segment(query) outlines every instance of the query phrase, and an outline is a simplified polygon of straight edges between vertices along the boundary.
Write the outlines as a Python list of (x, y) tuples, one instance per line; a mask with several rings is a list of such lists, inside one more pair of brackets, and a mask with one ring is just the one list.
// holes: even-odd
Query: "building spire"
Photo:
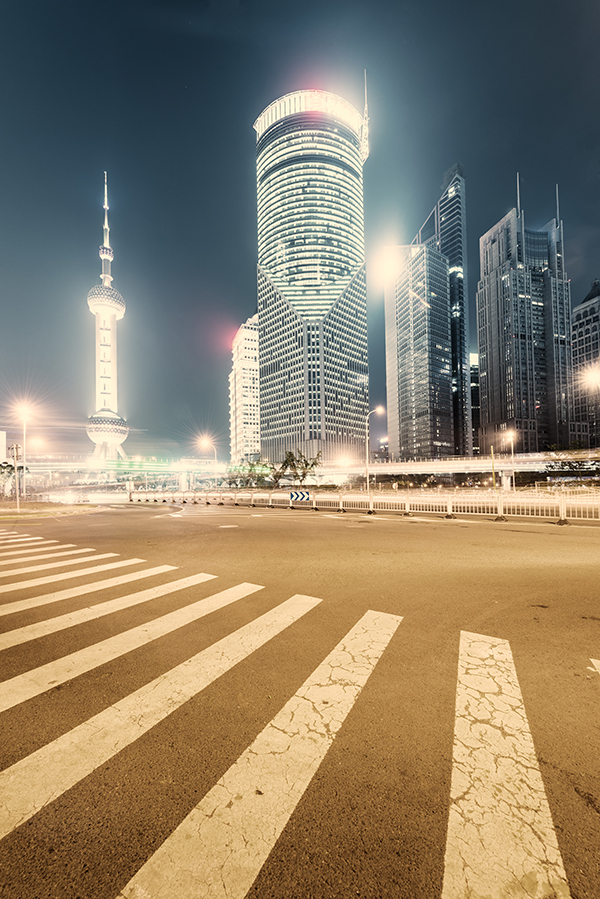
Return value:
[(112, 282), (111, 265), (114, 255), (112, 248), (110, 246), (110, 230), (108, 220), (108, 212), (109, 208), (108, 204), (107, 187), (107, 173), (105, 170), (104, 175), (104, 202), (103, 206), (104, 210), (103, 243), (99, 249), (99, 254), (102, 261), (102, 270), (101, 279), (104, 287), (110, 287)]
[(517, 199), (517, 214), (520, 218), (521, 212), (520, 188), (520, 174), (518, 171), (516, 177)]
[(559, 186), (557, 182), (556, 187), (556, 217), (557, 227), (561, 226), (560, 225), (560, 216), (559, 193)]
[(365, 98), (363, 119), (361, 127), (361, 160), (364, 164), (369, 155), (368, 129), (369, 123), (368, 107), (367, 84), (367, 73), (365, 68), (364, 73), (364, 88)]

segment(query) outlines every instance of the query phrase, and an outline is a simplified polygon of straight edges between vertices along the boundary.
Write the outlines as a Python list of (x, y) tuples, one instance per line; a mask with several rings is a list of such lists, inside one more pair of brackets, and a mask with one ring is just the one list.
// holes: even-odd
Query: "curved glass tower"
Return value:
[(257, 138), (258, 260), (258, 296), (262, 458), (278, 463), (289, 449), (313, 457), (321, 450), (324, 461), (347, 456), (363, 458), (368, 397), (368, 381), (362, 166), (368, 155), (366, 107), (364, 117), (344, 99), (324, 91), (300, 91), (286, 95), (268, 106), (254, 123)]

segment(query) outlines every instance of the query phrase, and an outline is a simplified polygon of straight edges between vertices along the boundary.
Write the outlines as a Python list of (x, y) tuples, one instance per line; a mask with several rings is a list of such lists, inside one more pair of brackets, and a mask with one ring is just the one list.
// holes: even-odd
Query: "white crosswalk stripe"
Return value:
[(43, 541), (43, 537), (38, 537), (23, 535), (12, 537), (0, 538), (0, 547), (16, 545), (31, 544), (36, 544)]
[(63, 560), (58, 562), (48, 563), (0, 572), (0, 578), (3, 578), (31, 573), (63, 567), (74, 564), (78, 564), (86, 562), (109, 558), (114, 558), (118, 556), (118, 553), (106, 553), (98, 554), (76, 559)]
[[(13, 646), (75, 626), (136, 605), (209, 580), (216, 576), (202, 573), (191, 577), (182, 579), (112, 600), (104, 602), (19, 628), (0, 634), (0, 650)], [(145, 576), (153, 576), (169, 571), (174, 570), (174, 566), (159, 566), (145, 571)]]
[[(121, 656), (199, 619), (212, 612), (262, 589), (259, 585), (241, 584), (144, 624), (126, 631), (74, 653), (6, 681), (0, 685), (0, 712), (5, 710)], [(198, 583), (209, 578), (197, 576), (186, 580)], [(177, 582), (172, 582), (173, 589), (163, 591), (167, 593), (183, 588)]]
[(503, 640), (463, 631), (461, 638), (458, 676), (451, 798), (442, 899), (477, 896), (499, 899), (510, 896), (516, 899), (551, 896), (567, 899), (570, 894), (509, 644)]
[(239, 662), (292, 624), (318, 604), (320, 600), (310, 597), (297, 595), (221, 640), (87, 721), (0, 773), (0, 839), (130, 744)]
[[(21, 564), (32, 561), (37, 562), (85, 553), (95, 552), (90, 548), (80, 548), (59, 552), (45, 553), (41, 555), (28, 556), (20, 559), (0, 560), (0, 566), (6, 566), (10, 565)], [(23, 569), (19, 571), (14, 570), (3, 573), (3, 576), (25, 573), (26, 571), (43, 570), (47, 568), (59, 566), (40, 565), (36, 568)], [(111, 553), (112, 554), (90, 556), (91, 559), (105, 558), (110, 556), (119, 555)], [(77, 562), (87, 561), (90, 559), (74, 559), (68, 561)]]
[(200, 895), (207, 899), (243, 899), (253, 882), (328, 750), (355, 701), (402, 619), (397, 616), (369, 611), (335, 648), (252, 744), (129, 883), (119, 895), (119, 899), (191, 899)]
[(12, 549), (0, 552), (0, 557), (4, 558), (10, 556), (21, 555), (33, 552), (37, 553), (44, 552), (50, 549), (64, 549), (75, 546), (75, 544), (67, 544), (57, 545), (60, 541), (52, 540), (42, 540), (35, 544), (28, 544), (26, 548)]
[(13, 592), (15, 591), (57, 582), (68, 579), (72, 579), (98, 573), (109, 570), (135, 564), (144, 563), (144, 559), (133, 558), (95, 566), (71, 572), (63, 572), (59, 574), (52, 575), (0, 586), (0, 593)]

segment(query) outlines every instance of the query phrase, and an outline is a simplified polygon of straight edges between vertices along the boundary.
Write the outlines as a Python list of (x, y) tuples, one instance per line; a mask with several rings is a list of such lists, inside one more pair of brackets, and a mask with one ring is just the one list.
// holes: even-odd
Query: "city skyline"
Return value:
[[(582, 301), (599, 272), (594, 252), (600, 238), (597, 216), (599, 189), (592, 53), (600, 13), (592, 3), (576, 3), (556, 30), (558, 3), (507, 4), (500, 21), (468, 2), (453, 12), (438, 2), (423, 10), (392, 3), (311, 5), (298, 12), (259, 2), (251, 11), (242, 4), (109, 4), (106, 11), (111, 24), (98, 55), (84, 53), (94, 34), (95, 13), (69, 1), (48, 7), (39, 1), (26, 8), (8, 3), (2, 15), (3, 117), (7, 136), (0, 149), (3, 178), (3, 239), (0, 250), (3, 326), (0, 338), (0, 416), (10, 429), (10, 404), (26, 395), (40, 410), (32, 431), (62, 424), (86, 446), (85, 421), (93, 410), (94, 366), (90, 358), (92, 319), (80, 300), (96, 277), (98, 181), (108, 169), (111, 181), (111, 209), (118, 217), (119, 288), (127, 298), (128, 314), (120, 325), (119, 405), (131, 428), (128, 453), (145, 439), (176, 453), (188, 452), (198, 432), (214, 435), (221, 459), (228, 455), (228, 378), (232, 339), (239, 325), (255, 312), (256, 215), (251, 122), (269, 103), (286, 92), (314, 88), (337, 93), (361, 108), (364, 68), (368, 71), (372, 158), (365, 170), (365, 215), (372, 406), (385, 401), (382, 284), (377, 271), (382, 246), (409, 242), (439, 197), (440, 174), (457, 159), (463, 164), (468, 186), (468, 238), (470, 269), (471, 349), (475, 349), (474, 286), (477, 281), (477, 241), (509, 207), (516, 170), (521, 171), (523, 207), (532, 228), (544, 225), (548, 186), (559, 182), (573, 304)], [(569, 111), (565, 128), (549, 142), (543, 128), (532, 128), (531, 103), (547, 91), (547, 60), (553, 58), (553, 102)], [(500, 85), (488, 60), (520, 45), (530, 47), (528, 71), (510, 69)], [(524, 108), (509, 104), (506, 97), (517, 83), (524, 89)], [(373, 419), (373, 439), (385, 434), (382, 422)]]

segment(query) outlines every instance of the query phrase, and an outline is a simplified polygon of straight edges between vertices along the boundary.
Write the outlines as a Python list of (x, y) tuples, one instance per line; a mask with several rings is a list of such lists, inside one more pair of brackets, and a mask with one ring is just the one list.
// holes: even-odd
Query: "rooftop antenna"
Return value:
[(368, 112), (367, 81), (367, 73), (365, 68), (364, 73), (364, 81), (365, 99), (363, 119), (361, 130), (361, 160), (363, 165), (369, 155), (368, 132), (369, 119)]
[(517, 199), (517, 213), (520, 218), (521, 212), (520, 189), (520, 175), (518, 171), (516, 177)]
[(103, 206), (105, 213), (103, 231), (104, 243), (102, 244), (106, 247), (110, 247), (109, 234), (108, 213), (109, 205), (108, 207), (107, 190), (107, 173), (105, 170), (104, 175), (104, 202)]
[(559, 186), (557, 182), (556, 187), (556, 218), (557, 226), (561, 225), (560, 224), (560, 217), (559, 194)]

